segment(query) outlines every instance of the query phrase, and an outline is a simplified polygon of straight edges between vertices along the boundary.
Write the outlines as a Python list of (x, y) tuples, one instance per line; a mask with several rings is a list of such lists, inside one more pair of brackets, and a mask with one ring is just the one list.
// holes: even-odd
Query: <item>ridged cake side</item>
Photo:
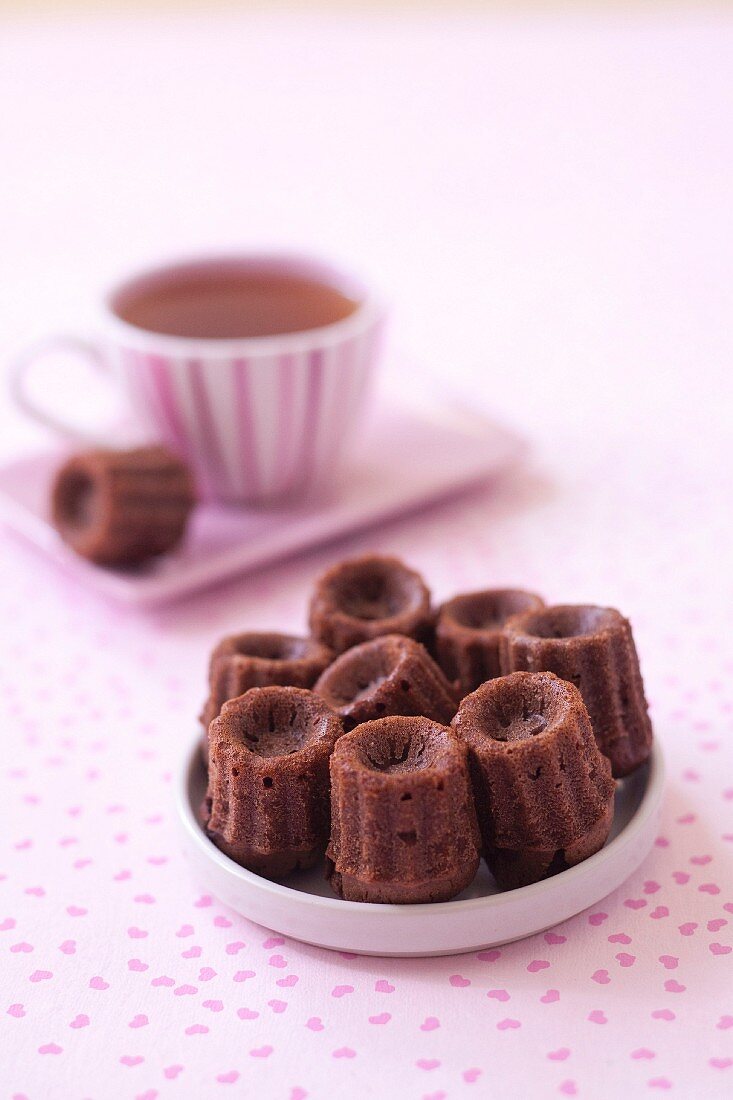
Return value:
[(518, 589), (489, 589), (457, 595), (440, 606), (436, 618), (434, 648), (437, 661), (449, 681), (457, 683), (463, 696), (474, 690), (484, 682), (501, 675), (500, 644), (502, 626), (507, 619), (517, 613), (529, 610), (538, 610), (544, 606), (544, 601), (536, 594)]
[(600, 850), (606, 841), (612, 825), (614, 813), (614, 802), (612, 798), (603, 814), (593, 826), (576, 841), (560, 849), (548, 849), (528, 848), (516, 850), (494, 848), (485, 853), (488, 864), (499, 886), (503, 889), (514, 889), (550, 877), (582, 862)]
[(206, 831), (219, 848), (242, 865), (266, 875), (279, 876), (299, 867), (309, 866), (323, 851), (329, 833), (329, 757), (342, 730), (341, 722), (325, 703), (309, 691), (287, 687), (252, 688), (246, 695), (226, 703), (210, 728), (209, 777), (204, 811)]
[(582, 837), (606, 811), (615, 789), (608, 762), (598, 750), (588, 716), (578, 690), (551, 674), (518, 673), (487, 682), (464, 699), (451, 726), (468, 744), (477, 811), (485, 848), (535, 849), (562, 849)]
[(58, 471), (52, 494), (53, 521), (64, 539), (81, 555), (101, 565), (134, 565), (169, 551), (181, 541), (195, 500), (195, 492), (190, 472), (178, 458), (161, 445), (124, 451), (96, 450), (74, 456)]
[(420, 718), (391, 717), (361, 725), (340, 740), (331, 761), (331, 837), (327, 854), (332, 863), (331, 881), (336, 891), (353, 900), (412, 902), (445, 900), (459, 892), (473, 879), (478, 865), (479, 836), (472, 799), (465, 747), (449, 729)]
[(331, 650), (312, 639), (272, 632), (249, 632), (224, 637), (212, 651), (209, 663), (209, 694), (201, 718), (205, 730), (219, 713), (224, 702), (237, 697), (253, 687), (278, 686), (290, 686), (310, 689), (335, 656)]
[(629, 621), (613, 608), (562, 605), (537, 613), (522, 614), (511, 618), (505, 625), (501, 646), (502, 667), (505, 672), (520, 670), (552, 672), (575, 685), (580, 691), (590, 716), (596, 740), (602, 752), (611, 761), (614, 777), (629, 775), (649, 757), (652, 741), (652, 731), (638, 658)]

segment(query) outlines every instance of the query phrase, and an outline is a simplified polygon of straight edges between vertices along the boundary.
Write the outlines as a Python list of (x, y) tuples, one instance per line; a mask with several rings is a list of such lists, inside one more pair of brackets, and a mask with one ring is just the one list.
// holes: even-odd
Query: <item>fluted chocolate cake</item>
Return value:
[(502, 667), (505, 672), (520, 670), (549, 671), (577, 686), (589, 713), (598, 745), (611, 762), (614, 776), (621, 777), (630, 774), (648, 758), (652, 742), (652, 731), (637, 654), (629, 621), (614, 608), (583, 605), (560, 605), (511, 617), (505, 625), (502, 638)]
[(575, 687), (552, 674), (521, 672), (489, 681), (463, 700), (451, 726), (468, 745), (476, 806), (486, 858), (500, 885), (526, 884), (591, 854), (603, 845), (610, 827), (615, 786), (608, 760), (599, 752), (583, 700)]
[(452, 730), (424, 718), (394, 716), (362, 724), (339, 739), (331, 761), (331, 837), (327, 853), (330, 882), (336, 893), (349, 900), (404, 904), (448, 900), (469, 885), (478, 869), (480, 843), (469, 778), (466, 746)]
[(125, 451), (97, 449), (74, 455), (65, 462), (56, 474), (52, 490), (52, 520), (61, 537), (77, 554), (99, 565), (114, 566), (136, 566), (175, 549), (184, 537), (189, 517), (195, 503), (195, 493), (191, 474), (184, 463), (164, 446), (150, 446)]
[(215, 844), (236, 862), (267, 877), (278, 878), (300, 868), (307, 868), (322, 857), (329, 834), (329, 757), (343, 729), (339, 719), (323, 700), (308, 690), (291, 687), (272, 686), (252, 689), (245, 694), (226, 703), (209, 728), (209, 776), (204, 808), (204, 827)]
[(381, 635), (401, 634), (413, 637), (420, 641), (426, 640), (431, 630), (430, 593), (421, 576), (396, 557), (366, 555), (338, 563), (321, 576), (316, 583), (311, 601), (309, 618), (312, 635), (323, 644), (339, 652)]

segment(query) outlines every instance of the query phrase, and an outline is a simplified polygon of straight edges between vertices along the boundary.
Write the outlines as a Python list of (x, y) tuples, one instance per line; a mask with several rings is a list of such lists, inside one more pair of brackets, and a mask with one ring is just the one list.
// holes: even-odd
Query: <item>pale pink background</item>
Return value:
[[(48, 327), (82, 322), (94, 286), (124, 265), (167, 251), (243, 242), (305, 245), (361, 262), (395, 300), (394, 342), (529, 434), (536, 446), (532, 467), (496, 494), (480, 493), (149, 617), (112, 611), (9, 538), (2, 537), (0, 693), (3, 715), (1, 902), (3, 1095), (29, 1098), (391, 1096), (459, 1100), (473, 1096), (724, 1097), (733, 1089), (733, 642), (731, 636), (731, 113), (733, 24), (719, 14), (602, 16), (338, 19), (214, 18), (4, 26), (0, 35), (0, 135), (5, 152), (0, 180), (0, 352)], [(491, 953), (420, 962), (351, 958), (280, 941), (200, 895), (176, 849), (170, 782), (201, 701), (207, 649), (221, 633), (239, 627), (301, 628), (310, 577), (340, 553), (368, 547), (398, 552), (427, 573), (438, 598), (473, 585), (520, 583), (554, 599), (606, 601), (633, 618), (656, 724), (669, 761), (669, 792), (658, 845), (642, 869), (602, 904), (547, 934)], [(4, 411), (0, 452), (7, 457), (40, 440)], [(92, 396), (58, 370), (47, 388), (96, 416)]]

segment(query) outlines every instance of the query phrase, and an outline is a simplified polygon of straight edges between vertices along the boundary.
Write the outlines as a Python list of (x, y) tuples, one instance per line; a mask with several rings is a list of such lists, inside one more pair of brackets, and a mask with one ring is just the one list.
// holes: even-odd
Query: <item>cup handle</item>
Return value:
[(108, 374), (108, 368), (99, 346), (93, 342), (73, 335), (57, 334), (38, 341), (17, 355), (10, 365), (8, 379), (9, 393), (16, 406), (27, 416), (44, 427), (72, 441), (100, 445), (103, 441), (99, 438), (38, 405), (29, 393), (27, 385), (29, 374), (36, 362), (44, 356), (59, 352), (72, 352), (85, 358), (92, 369), (97, 373)]

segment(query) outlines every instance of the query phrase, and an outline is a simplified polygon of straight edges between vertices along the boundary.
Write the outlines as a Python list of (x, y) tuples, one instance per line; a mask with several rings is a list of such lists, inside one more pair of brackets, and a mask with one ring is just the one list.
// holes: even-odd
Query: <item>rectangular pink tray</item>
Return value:
[(377, 409), (343, 478), (341, 488), (331, 499), (254, 510), (207, 505), (196, 510), (184, 547), (142, 571), (130, 572), (96, 567), (80, 559), (63, 544), (48, 520), (48, 496), (51, 477), (60, 457), (57, 451), (29, 456), (0, 468), (0, 520), (46, 554), (51, 560), (102, 595), (131, 606), (148, 607), (167, 602), (309, 547), (408, 511), (497, 475), (520, 456), (524, 446), (517, 436), (492, 423), (472, 417), (469, 426), (451, 421), (445, 409), (429, 415), (419, 415), (399, 409)]

